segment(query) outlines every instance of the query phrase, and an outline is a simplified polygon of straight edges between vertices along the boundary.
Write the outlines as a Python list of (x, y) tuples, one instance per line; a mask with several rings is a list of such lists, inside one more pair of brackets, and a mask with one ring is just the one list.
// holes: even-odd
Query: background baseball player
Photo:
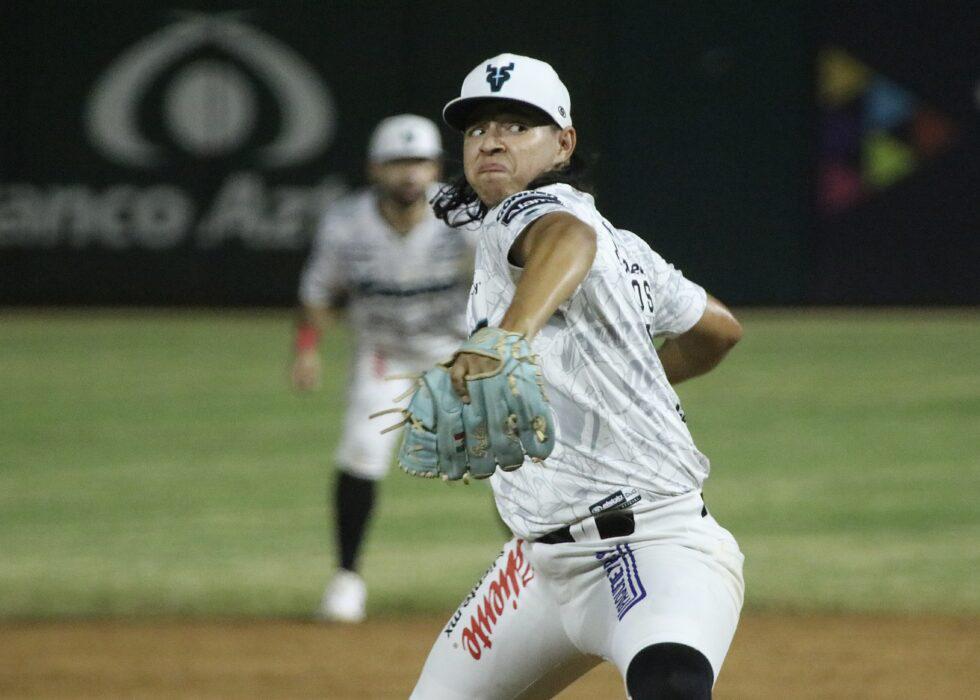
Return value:
[(431, 121), (414, 115), (401, 115), (382, 120), (371, 138), (368, 151), (368, 172), (372, 186), (333, 205), (322, 220), (312, 253), (302, 274), (299, 293), (302, 306), (292, 378), (296, 389), (305, 390), (319, 385), (321, 366), (316, 343), (333, 318), (332, 306), (343, 297), (348, 298), (347, 317), (355, 336), (345, 424), (335, 460), (338, 473), (333, 492), (338, 568), (324, 592), (318, 615), (325, 619), (357, 623), (365, 616), (366, 587), (357, 572), (358, 556), (374, 504), (377, 481), (386, 474), (397, 432), (379, 436), (367, 416), (386, 406), (409, 385), (407, 381), (385, 381), (384, 376), (417, 372), (454, 348), (465, 334), (462, 307), (472, 271), (472, 246), (465, 235), (437, 221), (428, 205), (440, 173), (441, 142), (437, 127)]
[[(672, 384), (711, 370), (740, 338), (741, 328), (728, 310), (660, 257), (640, 237), (611, 225), (597, 210), (591, 196), (565, 183), (575, 177), (576, 133), (567, 89), (548, 63), (506, 53), (479, 64), (464, 80), (460, 97), (445, 106), (444, 119), (463, 133), (464, 176), (435, 199), (436, 213), (458, 224), (471, 219), (480, 225), (475, 274), (468, 307), (468, 323), (479, 331), (461, 347), (448, 370), (438, 368), (427, 374), (407, 411), (406, 441), (398, 457), (408, 471), (451, 478), (489, 474), (499, 512), (516, 536), (438, 636), (414, 692), (413, 698), (482, 698), (549, 697), (603, 658), (619, 667), (632, 698), (708, 698), (732, 639), (743, 600), (742, 555), (733, 537), (709, 515), (700, 494), (710, 467), (694, 444)], [(539, 359), (543, 393), (554, 407), (554, 437), (541, 417), (546, 408), (534, 378)], [(550, 456), (543, 462), (523, 459), (525, 453)], [(668, 337), (658, 352), (653, 338)], [(465, 425), (465, 435), (445, 426)]]

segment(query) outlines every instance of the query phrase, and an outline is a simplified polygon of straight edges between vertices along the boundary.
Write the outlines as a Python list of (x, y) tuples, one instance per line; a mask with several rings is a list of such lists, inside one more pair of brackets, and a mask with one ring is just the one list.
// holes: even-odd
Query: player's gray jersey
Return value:
[(312, 253), (302, 274), (299, 295), (303, 304), (328, 304), (345, 294), (349, 300), (348, 316), (359, 345), (427, 361), (451, 351), (466, 336), (463, 308), (473, 263), (473, 233), (449, 228), (431, 214), (404, 237), (393, 230), (380, 214), (376, 192), (367, 188), (333, 205), (322, 219)]
[(629, 505), (639, 509), (660, 499), (699, 489), (709, 471), (708, 459), (695, 448), (676, 394), (667, 379), (653, 344), (653, 337), (684, 333), (700, 319), (706, 304), (705, 290), (689, 281), (632, 232), (616, 229), (596, 210), (592, 197), (562, 183), (513, 195), (487, 213), (480, 230), (468, 312), (470, 330), (482, 324), (498, 325), (512, 300), (521, 271), (508, 263), (508, 251), (519, 233), (540, 216), (553, 212), (568, 212), (596, 230), (597, 254), (586, 279), (531, 342), (543, 370), (546, 392), (556, 413), (556, 448), (542, 465), (527, 461), (521, 469), (510, 472), (497, 471), (491, 479), (500, 514), (516, 535), (532, 539), (604, 509)]

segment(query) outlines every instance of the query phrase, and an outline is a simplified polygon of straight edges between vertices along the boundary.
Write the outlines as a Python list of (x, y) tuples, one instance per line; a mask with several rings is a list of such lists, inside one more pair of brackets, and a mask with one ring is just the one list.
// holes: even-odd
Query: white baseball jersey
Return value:
[(395, 232), (379, 213), (377, 193), (367, 188), (334, 204), (322, 219), (313, 250), (301, 277), (299, 299), (306, 304), (327, 304), (344, 294), (349, 296), (348, 317), (360, 348), (371, 348), (391, 356), (414, 357), (427, 364), (454, 348), (466, 334), (462, 306), (472, 267), (472, 232), (449, 228), (433, 216), (428, 216), (406, 235)]
[(560, 183), (515, 194), (488, 212), (480, 228), (468, 313), (470, 330), (482, 324), (498, 325), (513, 298), (522, 270), (509, 264), (507, 255), (516, 237), (537, 218), (552, 212), (568, 212), (593, 228), (597, 237), (596, 259), (584, 281), (533, 340), (532, 347), (539, 356), (547, 394), (556, 416), (556, 446), (551, 456), (541, 465), (528, 460), (521, 469), (510, 472), (497, 471), (491, 479), (500, 515), (516, 535), (532, 539), (606, 509), (629, 506), (637, 512), (663, 499), (699, 490), (709, 471), (709, 460), (695, 447), (675, 392), (668, 381), (653, 344), (653, 337), (678, 335), (690, 329), (702, 316), (706, 302), (705, 290), (687, 280), (634, 233), (614, 228), (596, 209), (592, 197)]

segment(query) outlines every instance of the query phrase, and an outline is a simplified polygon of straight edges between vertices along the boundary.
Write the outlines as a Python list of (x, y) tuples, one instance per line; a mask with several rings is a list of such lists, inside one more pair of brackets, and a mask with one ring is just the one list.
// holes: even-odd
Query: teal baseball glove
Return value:
[(492, 327), (485, 327), (474, 334), (456, 351), (455, 356), (465, 353), (481, 355), (497, 361), (496, 367), (480, 374), (466, 377), (471, 402), (463, 405), (462, 414), (470, 472), (478, 478), (489, 476), (498, 465), (506, 471), (520, 468), (526, 456), (537, 462), (547, 458), (553, 450), (555, 430), (551, 411), (544, 393), (542, 375), (529, 343), (523, 335)]
[(451, 480), (490, 477), (498, 466), (508, 471), (521, 467), (526, 456), (537, 462), (551, 455), (554, 445), (554, 426), (550, 408), (544, 394), (541, 373), (527, 341), (522, 335), (495, 328), (484, 328), (472, 336), (455, 354), (473, 353), (497, 360), (497, 367), (466, 379), (471, 402), (464, 405), (452, 387), (448, 368), (452, 363), (438, 365), (419, 378), (407, 408), (384, 411), (401, 413), (405, 419), (388, 430), (403, 426), (404, 435), (397, 459), (402, 469), (413, 475)]
[(467, 464), (462, 416), (463, 404), (452, 388), (449, 373), (444, 365), (438, 365), (418, 378), (417, 387), (408, 406), (402, 413), (405, 417), (402, 442), (397, 459), (402, 469), (412, 475), (433, 478), (439, 476), (447, 480), (459, 480), (467, 474)]

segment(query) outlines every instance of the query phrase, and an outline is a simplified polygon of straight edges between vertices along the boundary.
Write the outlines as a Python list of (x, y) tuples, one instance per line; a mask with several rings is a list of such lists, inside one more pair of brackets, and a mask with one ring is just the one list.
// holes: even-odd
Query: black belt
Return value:
[[(635, 529), (634, 514), (629, 510), (617, 510), (599, 513), (594, 518), (599, 535), (601, 539), (606, 539), (631, 535)], [(575, 541), (571, 534), (570, 526), (566, 526), (549, 533), (534, 541), (537, 543), (548, 544), (567, 543)]]

